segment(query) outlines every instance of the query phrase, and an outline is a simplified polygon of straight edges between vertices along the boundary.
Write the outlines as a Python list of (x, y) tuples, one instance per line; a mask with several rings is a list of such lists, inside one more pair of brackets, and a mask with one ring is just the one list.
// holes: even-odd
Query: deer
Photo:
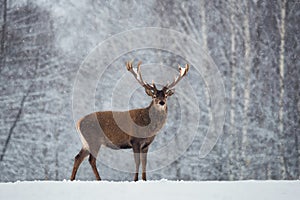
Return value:
[(135, 165), (135, 170), (134, 181), (138, 181), (140, 162), (142, 163), (142, 180), (146, 181), (146, 173), (147, 155), (150, 145), (159, 131), (165, 124), (167, 117), (167, 98), (173, 95), (175, 91), (174, 87), (187, 73), (190, 65), (186, 64), (184, 69), (178, 64), (179, 74), (174, 80), (174, 81), (165, 85), (161, 90), (157, 89), (155, 83), (149, 84), (143, 80), (140, 68), (142, 61), (138, 62), (136, 71), (132, 68), (133, 61), (128, 61), (125, 64), (128, 71), (132, 73), (137, 82), (145, 89), (145, 93), (152, 98), (152, 100), (149, 106), (145, 108), (134, 109), (127, 111), (102, 111), (89, 114), (78, 120), (76, 127), (81, 139), (82, 145), (80, 152), (76, 155), (72, 172), (70, 179), (72, 181), (75, 179), (78, 168), (85, 158), (89, 156), (89, 162), (92, 168), (92, 169), (97, 181), (101, 179), (96, 166), (96, 159), (101, 146), (105, 146), (114, 149), (133, 149)]

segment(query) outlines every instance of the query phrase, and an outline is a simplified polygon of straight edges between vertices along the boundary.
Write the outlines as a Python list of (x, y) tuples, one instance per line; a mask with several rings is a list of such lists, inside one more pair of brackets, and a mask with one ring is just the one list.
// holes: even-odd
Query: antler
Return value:
[(178, 77), (176, 79), (176, 76), (174, 80), (170, 85), (168, 84), (163, 88), (166, 89), (170, 89), (174, 87), (182, 78), (183, 77), (186, 75), (189, 69), (189, 65), (187, 64), (186, 63), (185, 68), (182, 68), (179, 64), (178, 67), (180, 73)]
[[(151, 90), (156, 89), (156, 87), (154, 83), (151, 84), (154, 86), (152, 86), (149, 84), (145, 82), (144, 81), (141, 74), (140, 67), (140, 65), (143, 63), (140, 61), (138, 62), (137, 67), (137, 73), (133, 70), (132, 63), (134, 61), (128, 61), (127, 63), (126, 61), (126, 66), (127, 70), (131, 72), (137, 81), (145, 88)], [(139, 75), (139, 79), (138, 77)]]

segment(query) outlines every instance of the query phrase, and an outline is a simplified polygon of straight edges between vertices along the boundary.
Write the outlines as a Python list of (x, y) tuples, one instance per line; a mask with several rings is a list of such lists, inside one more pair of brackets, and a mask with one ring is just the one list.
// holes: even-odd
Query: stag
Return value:
[(78, 169), (83, 160), (89, 155), (89, 162), (95, 175), (97, 180), (101, 180), (101, 179), (96, 166), (96, 158), (101, 146), (105, 146), (114, 149), (123, 149), (132, 148), (133, 150), (136, 169), (134, 179), (134, 181), (137, 181), (139, 172), (140, 162), (142, 163), (142, 180), (146, 180), (146, 172), (147, 154), (150, 145), (161, 128), (162, 128), (166, 121), (167, 115), (167, 98), (174, 94), (174, 90), (173, 87), (186, 75), (189, 69), (189, 65), (187, 63), (183, 69), (179, 64), (179, 76), (170, 84), (166, 84), (160, 91), (154, 83), (150, 84), (145, 82), (142, 77), (140, 68), (141, 62), (137, 63), (137, 70), (133, 70), (132, 62), (126, 62), (126, 67), (128, 71), (132, 73), (134, 77), (141, 86), (144, 87), (146, 94), (150, 96), (152, 100), (149, 106), (145, 108), (135, 109), (121, 112), (115, 111), (104, 111), (92, 113), (78, 120), (76, 128), (79, 133), (82, 143), (82, 148), (75, 158), (72, 174), (70, 179), (74, 180)]

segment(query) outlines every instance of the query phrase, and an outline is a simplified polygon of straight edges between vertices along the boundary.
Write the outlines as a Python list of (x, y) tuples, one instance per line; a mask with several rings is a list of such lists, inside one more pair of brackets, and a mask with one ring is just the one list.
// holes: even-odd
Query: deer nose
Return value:
[(160, 101), (159, 103), (162, 107), (165, 103), (164, 101)]

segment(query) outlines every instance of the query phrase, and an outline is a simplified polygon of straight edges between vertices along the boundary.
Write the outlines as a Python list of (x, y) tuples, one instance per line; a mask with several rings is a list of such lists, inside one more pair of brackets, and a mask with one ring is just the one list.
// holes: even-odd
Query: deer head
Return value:
[(186, 63), (185, 68), (183, 68), (179, 65), (178, 64), (179, 72), (179, 76), (175, 77), (174, 81), (170, 84), (166, 84), (161, 90), (157, 89), (156, 85), (154, 83), (150, 84), (145, 82), (142, 77), (141, 73), (140, 66), (142, 62), (138, 62), (137, 67), (137, 72), (135, 72), (132, 66), (132, 61), (130, 62), (126, 62), (126, 64), (127, 70), (131, 72), (140, 85), (142, 85), (145, 89), (146, 94), (152, 97), (152, 102), (155, 107), (162, 110), (166, 109), (166, 102), (168, 97), (173, 95), (175, 91), (176, 90), (172, 88), (182, 79), (182, 77), (186, 75), (189, 69), (189, 65), (187, 64)]

